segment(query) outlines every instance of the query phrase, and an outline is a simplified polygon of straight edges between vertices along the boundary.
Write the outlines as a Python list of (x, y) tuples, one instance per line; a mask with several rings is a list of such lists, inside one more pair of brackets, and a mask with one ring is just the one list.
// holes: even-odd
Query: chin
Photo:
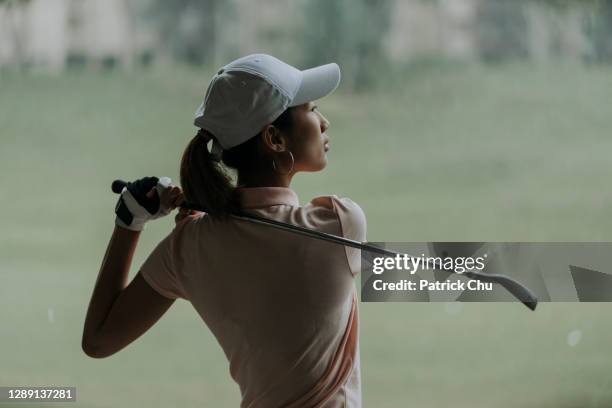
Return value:
[(319, 163), (319, 165), (316, 171), (320, 171), (324, 169), (327, 165), (327, 158), (328, 157), (324, 156)]

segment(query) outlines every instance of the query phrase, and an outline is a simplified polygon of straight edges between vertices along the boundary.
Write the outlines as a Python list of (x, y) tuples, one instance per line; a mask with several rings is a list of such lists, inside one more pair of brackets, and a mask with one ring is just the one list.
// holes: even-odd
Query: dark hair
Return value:
[[(256, 171), (265, 158), (260, 147), (261, 139), (258, 134), (238, 145), (222, 152), (221, 161), (215, 161), (207, 146), (213, 135), (202, 128), (198, 133), (188, 144), (183, 154), (180, 166), (180, 181), (186, 202), (196, 206), (213, 216), (225, 217), (241, 208), (240, 206), (231, 177), (223, 166), (234, 169), (239, 173), (244, 172)], [(271, 124), (282, 130), (290, 130), (293, 124), (291, 113), (292, 108), (288, 108)]]

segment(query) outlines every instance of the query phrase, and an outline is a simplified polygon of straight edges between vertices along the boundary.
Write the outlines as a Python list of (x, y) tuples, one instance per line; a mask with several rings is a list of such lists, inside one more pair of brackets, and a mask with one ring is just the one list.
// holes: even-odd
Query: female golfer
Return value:
[[(200, 129), (183, 153), (180, 174), (182, 189), (148, 176), (124, 187), (116, 208), (116, 224), (92, 296), (85, 323), (82, 346), (86, 354), (99, 359), (118, 352), (149, 329), (178, 298), (189, 300), (220, 344), (228, 360), (230, 376), (239, 384), (243, 407), (361, 407), (357, 298), (353, 279), (360, 269), (360, 254), (358, 250), (227, 216), (238, 210), (279, 221), (360, 241), (366, 241), (366, 220), (361, 208), (349, 199), (332, 195), (316, 197), (302, 207), (295, 192), (289, 186), (295, 173), (320, 171), (326, 166), (329, 147), (328, 122), (313, 102), (334, 91), (341, 79), (338, 65), (329, 64), (301, 71), (269, 55), (255, 54), (233, 61), (215, 73), (194, 121)], [(182, 210), (175, 216), (176, 226), (155, 248), (127, 287), (127, 278), (136, 243), (146, 221), (163, 216), (185, 201), (206, 210), (202, 212)], [(236, 171), (236, 185), (224, 170), (228, 166)]]

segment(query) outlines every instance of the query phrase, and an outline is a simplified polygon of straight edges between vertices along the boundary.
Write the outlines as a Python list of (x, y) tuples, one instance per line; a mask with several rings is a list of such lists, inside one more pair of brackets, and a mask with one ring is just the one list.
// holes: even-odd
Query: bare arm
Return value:
[[(82, 336), (82, 349), (89, 357), (102, 358), (114, 354), (142, 335), (167, 311), (174, 301), (159, 294), (138, 273), (128, 286), (127, 284), (129, 272), (140, 233), (115, 226), (102, 263), (88, 308)], [(165, 205), (175, 208), (183, 200), (180, 188), (176, 187), (160, 198)]]
[(159, 294), (149, 286), (139, 274), (127, 285), (128, 274), (140, 232), (135, 232), (116, 226), (108, 246), (95, 286), (89, 305), (85, 322), (82, 340), (83, 351), (90, 357), (101, 358), (111, 355), (120, 350), (142, 335), (167, 311), (174, 301)]

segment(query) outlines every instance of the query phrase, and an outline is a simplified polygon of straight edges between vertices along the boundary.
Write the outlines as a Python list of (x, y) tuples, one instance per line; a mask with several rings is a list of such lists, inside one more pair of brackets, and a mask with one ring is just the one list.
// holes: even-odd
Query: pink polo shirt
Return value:
[[(200, 213), (185, 218), (161, 241), (142, 265), (140, 272), (146, 281), (164, 297), (188, 299), (219, 342), (229, 362), (229, 372), (240, 388), (242, 398), (241, 407), (361, 407), (360, 365), (359, 360), (357, 298), (354, 277), (360, 270), (360, 250), (237, 219), (222, 221)], [(278, 187), (238, 188), (243, 208), (252, 213), (276, 220), (361, 241), (366, 241), (366, 220), (362, 209), (351, 200), (333, 195), (317, 197), (300, 207), (297, 195), (289, 188)]]

